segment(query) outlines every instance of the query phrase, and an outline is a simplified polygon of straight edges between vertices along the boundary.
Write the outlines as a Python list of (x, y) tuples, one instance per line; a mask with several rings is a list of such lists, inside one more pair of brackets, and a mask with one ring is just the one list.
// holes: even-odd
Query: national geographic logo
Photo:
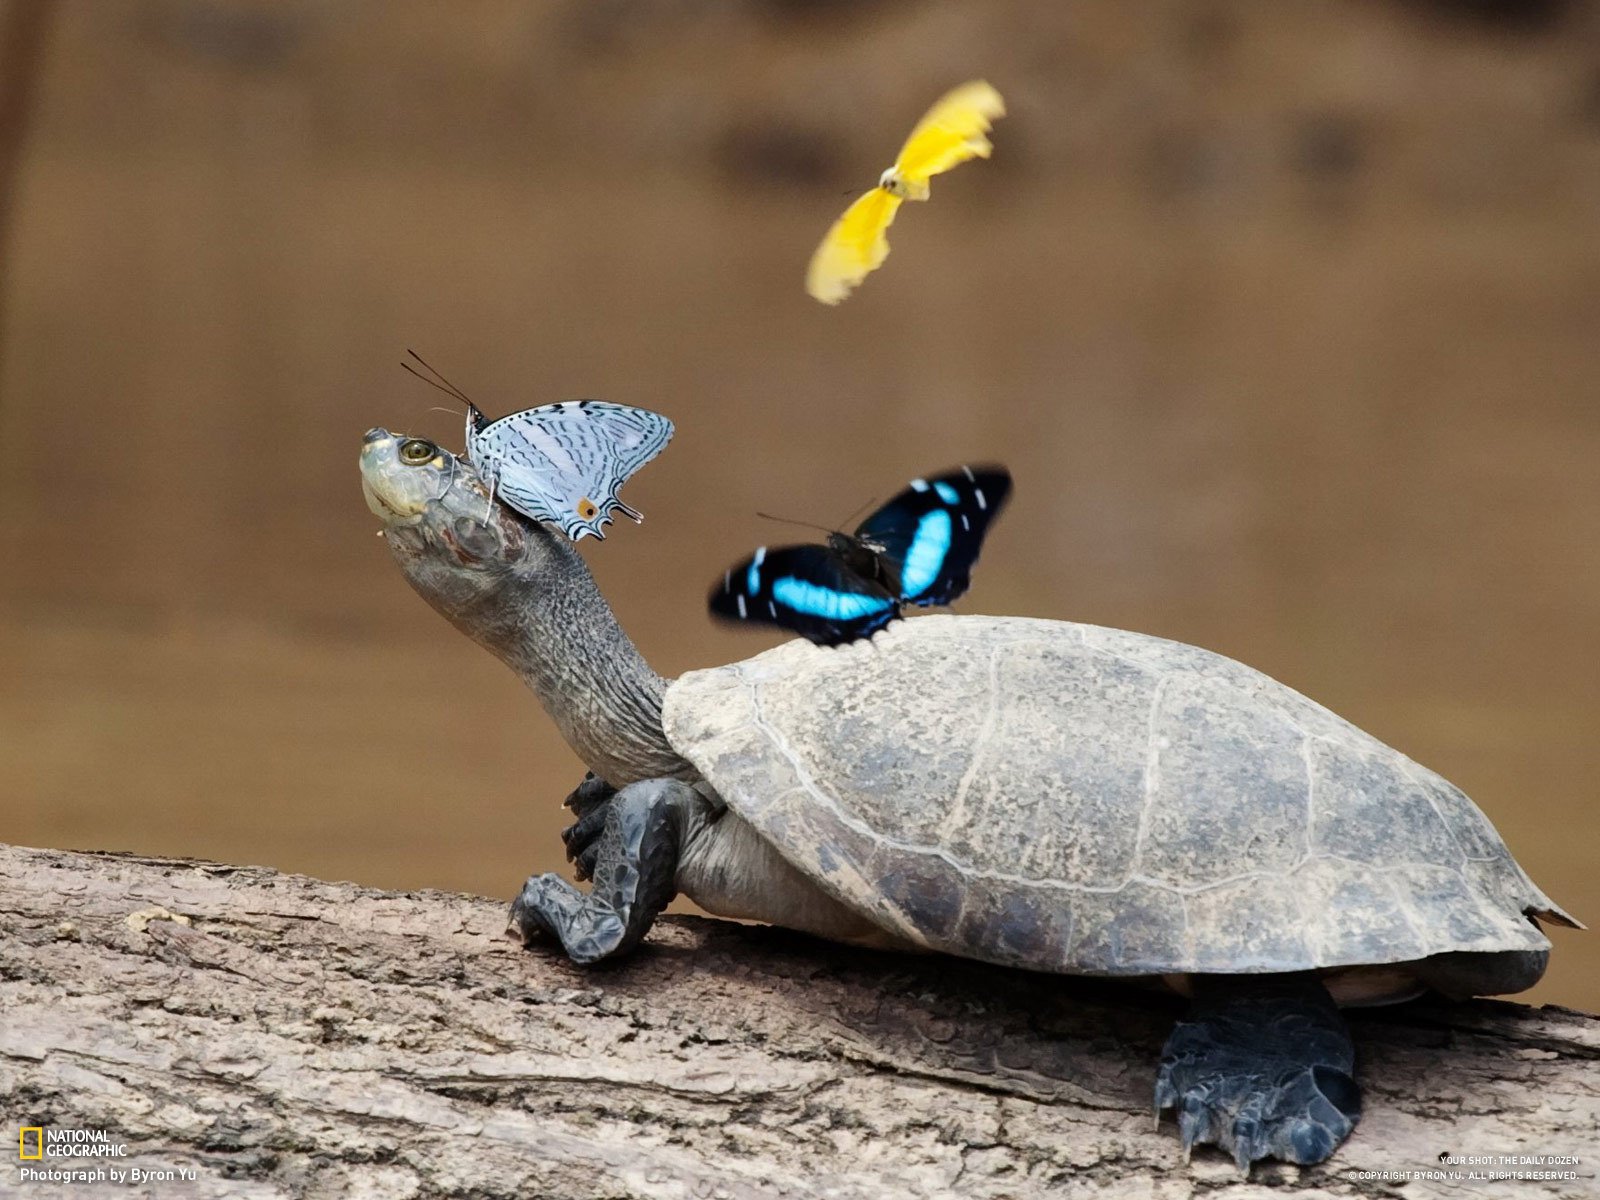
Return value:
[(128, 1156), (128, 1145), (113, 1140), (108, 1130), (94, 1128), (59, 1128), (36, 1126), (24, 1126), (19, 1129), (18, 1158), (23, 1161), (39, 1161), (62, 1158), (119, 1158)]

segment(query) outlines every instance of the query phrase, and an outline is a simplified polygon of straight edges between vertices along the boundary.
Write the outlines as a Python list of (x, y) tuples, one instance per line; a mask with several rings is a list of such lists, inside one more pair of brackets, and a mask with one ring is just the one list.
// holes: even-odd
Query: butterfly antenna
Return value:
[(874, 497), (853, 511), (840, 525), (841, 530), (849, 525), (852, 521), (868, 509), (877, 501)]
[(423, 367), (429, 374), (424, 375), (403, 361), (402, 366), (413, 374), (466, 404), (477, 407), (466, 393), (451, 382), (412, 349), (408, 348), (406, 353)]
[(780, 523), (785, 523), (820, 531), (830, 535), (838, 531), (813, 523), (778, 517), (759, 511), (755, 514), (761, 518)]
[[(411, 367), (408, 363), (402, 362), (402, 368), (432, 387), (445, 393), (453, 399), (470, 404), (470, 402), (450, 388), (446, 387)], [(443, 411), (454, 411), (452, 410), (439, 410)]]

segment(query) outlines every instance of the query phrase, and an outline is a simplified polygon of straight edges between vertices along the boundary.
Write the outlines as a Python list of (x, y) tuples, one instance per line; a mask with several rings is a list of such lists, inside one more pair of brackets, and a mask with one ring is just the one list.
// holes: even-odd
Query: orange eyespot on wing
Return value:
[(579, 501), (576, 507), (577, 514), (584, 520), (592, 520), (597, 514), (598, 510), (596, 505), (587, 497), (583, 497)]

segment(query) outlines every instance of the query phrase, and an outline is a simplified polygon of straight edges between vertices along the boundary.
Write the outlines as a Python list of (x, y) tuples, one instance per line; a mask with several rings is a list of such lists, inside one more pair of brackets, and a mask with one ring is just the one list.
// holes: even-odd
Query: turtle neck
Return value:
[(668, 682), (653, 671), (624, 632), (575, 548), (561, 535), (536, 522), (523, 520), (497, 508), (492, 526), (481, 525), (482, 515), (465, 528), (497, 537), (499, 544), (487, 568), (463, 568), (437, 549), (405, 548), (406, 530), (390, 538), (397, 558), (415, 589), (452, 624), (507, 664), (533, 691), (575, 752), (593, 772), (614, 786), (655, 777), (698, 778), (693, 768), (670, 748), (661, 725), (662, 700)]

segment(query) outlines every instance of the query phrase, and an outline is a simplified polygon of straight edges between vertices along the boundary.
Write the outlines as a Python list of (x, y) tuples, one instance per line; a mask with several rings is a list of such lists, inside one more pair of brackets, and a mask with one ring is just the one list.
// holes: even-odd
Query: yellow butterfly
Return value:
[(889, 249), (886, 233), (902, 201), (929, 199), (929, 178), (974, 157), (989, 157), (993, 146), (986, 135), (994, 120), (1005, 114), (1004, 102), (998, 92), (985, 81), (972, 81), (953, 90), (936, 102), (913, 129), (892, 167), (884, 172), (877, 186), (853, 203), (828, 231), (811, 259), (806, 280), (807, 293), (824, 304), (837, 304), (886, 259)]

